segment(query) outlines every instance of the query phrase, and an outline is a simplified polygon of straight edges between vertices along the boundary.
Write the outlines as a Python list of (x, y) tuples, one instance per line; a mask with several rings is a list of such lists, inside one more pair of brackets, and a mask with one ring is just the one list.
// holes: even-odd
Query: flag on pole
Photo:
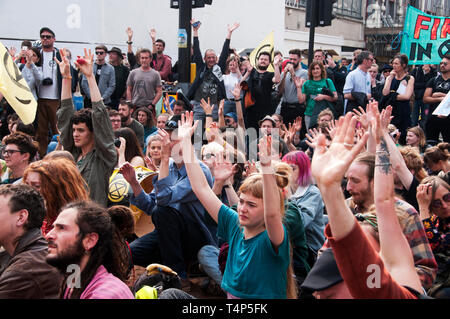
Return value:
[(20, 71), (7, 50), (4, 45), (0, 41), (0, 92), (18, 115), (24, 124), (32, 124), (35, 118), (37, 107), (37, 103), (26, 81), (22, 76)]
[(272, 30), (272, 32), (268, 34), (260, 44), (250, 53), (249, 60), (253, 67), (256, 67), (258, 63), (257, 63), (259, 55), (262, 52), (268, 52), (271, 56), (271, 63), (268, 68), (267, 71), (272, 72), (274, 72), (273, 62), (274, 54), (274, 33)]

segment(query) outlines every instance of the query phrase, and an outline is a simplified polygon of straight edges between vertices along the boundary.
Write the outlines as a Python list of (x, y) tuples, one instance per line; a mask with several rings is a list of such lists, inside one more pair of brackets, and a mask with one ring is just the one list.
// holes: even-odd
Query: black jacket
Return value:
[[(193, 48), (194, 49), (193, 60), (196, 64), (196, 77), (193, 83), (188, 92), (187, 96), (189, 100), (193, 100), (196, 92), (203, 80), (205, 73), (206, 67), (207, 67), (203, 59), (200, 49), (199, 41), (198, 37), (194, 37), (193, 40), (194, 45)], [(229, 53), (230, 39), (226, 39), (223, 46), (217, 65), (220, 67), (222, 74), (224, 74), (226, 70), (226, 62), (228, 58)], [(214, 81), (218, 86), (219, 90), (218, 95), (218, 101), (226, 98), (226, 93), (224, 84), (223, 80), (220, 80), (216, 77), (214, 77)]]

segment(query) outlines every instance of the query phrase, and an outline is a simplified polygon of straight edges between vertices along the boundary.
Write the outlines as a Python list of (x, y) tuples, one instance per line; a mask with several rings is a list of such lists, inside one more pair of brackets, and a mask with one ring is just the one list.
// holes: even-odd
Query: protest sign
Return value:
[(408, 56), (410, 65), (439, 64), (444, 55), (450, 52), (450, 18), (430, 15), (409, 5), (406, 14), (400, 52)]

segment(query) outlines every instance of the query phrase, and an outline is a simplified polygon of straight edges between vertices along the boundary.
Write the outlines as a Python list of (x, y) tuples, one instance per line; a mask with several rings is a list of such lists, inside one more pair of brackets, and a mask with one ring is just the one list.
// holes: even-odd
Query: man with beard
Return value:
[(437, 107), (447, 95), (450, 90), (450, 53), (446, 53), (442, 59), (439, 66), (440, 75), (430, 79), (426, 86), (423, 99), (423, 103), (429, 104), (429, 116), (425, 126), (426, 136), (430, 143), (434, 145), (438, 143), (440, 134), (442, 134), (443, 140), (445, 142), (450, 143), (450, 116), (441, 115), (437, 116), (432, 114)]
[(253, 127), (256, 131), (259, 127), (259, 121), (267, 115), (275, 113), (276, 107), (272, 106), (271, 96), (273, 89), (273, 84), (276, 84), (280, 82), (280, 71), (279, 67), (282, 62), (280, 56), (275, 56), (274, 67), (275, 72), (269, 72), (267, 70), (271, 62), (271, 54), (265, 51), (259, 54), (257, 67), (255, 70), (249, 62), (247, 72), (250, 72), (247, 82), (248, 82), (248, 88), (255, 103), (252, 105), (245, 105), (244, 115), (246, 128)]
[(144, 147), (144, 136), (145, 134), (143, 125), (133, 118), (132, 117), (132, 110), (129, 102), (124, 101), (126, 100), (121, 99), (119, 105), (118, 111), (121, 117), (121, 127), (127, 127), (131, 129), (135, 132), (137, 138), (142, 148)]
[[(307, 70), (302, 69), (300, 62), (301, 62), (301, 51), (297, 49), (289, 50), (289, 62), (287, 63), (281, 76), (281, 81), (279, 85), (279, 92), (283, 95), (281, 101), (282, 101), (280, 114), (283, 118), (285, 124), (291, 123), (299, 116), (304, 117), (305, 105), (300, 104), (298, 98), (296, 80), (299, 79), (308, 80), (308, 74)], [(303, 84), (301, 80), (299, 84)]]
[(129, 262), (125, 244), (120, 239), (119, 231), (113, 223), (106, 209), (92, 202), (80, 201), (67, 205), (58, 216), (54, 223), (54, 229), (47, 234), (48, 246), (48, 254), (46, 258), (47, 263), (59, 269), (61, 273), (66, 274), (66, 283), (61, 292), (60, 297), (66, 299), (135, 299), (128, 286), (123, 282), (127, 279)]
[(170, 77), (172, 72), (172, 62), (170, 56), (163, 54), (165, 47), (165, 42), (161, 39), (156, 39), (156, 30), (151, 28), (150, 33), (153, 45), (153, 58), (151, 64), (153, 69), (159, 72), (161, 79), (165, 81), (170, 81)]
[(23, 184), (17, 185), (0, 185), (0, 246), (4, 248), (0, 253), (0, 299), (30, 299), (57, 298), (59, 289), (62, 282), (62, 278), (56, 269), (48, 265), (45, 261), (47, 253), (47, 243), (41, 234), (41, 228), (46, 213), (44, 202), (39, 192), (30, 186)]
[[(347, 200), (347, 204), (355, 215), (357, 219), (367, 226), (376, 236), (377, 224), (376, 213), (374, 209), (374, 183), (375, 155), (370, 153), (362, 153), (355, 159), (346, 172), (347, 184), (346, 188), (352, 197)], [(430, 287), (433, 282), (436, 275), (437, 265), (426, 236), (423, 225), (417, 212), (410, 204), (396, 197), (395, 207), (398, 218), (404, 234), (407, 239), (412, 251), (417, 272), (421, 280), (422, 286), (426, 289)]]
[(38, 89), (37, 124), (36, 139), (39, 144), (39, 154), (41, 158), (45, 156), (49, 140), (49, 127), (51, 131), (51, 136), (59, 133), (56, 126), (56, 112), (60, 104), (62, 76), (54, 59), (57, 58), (59, 61), (61, 58), (60, 54), (54, 46), (55, 40), (55, 33), (50, 29), (44, 26), (40, 31), (40, 37), (42, 45), (41, 55), (42, 59), (41, 59), (43, 79)]

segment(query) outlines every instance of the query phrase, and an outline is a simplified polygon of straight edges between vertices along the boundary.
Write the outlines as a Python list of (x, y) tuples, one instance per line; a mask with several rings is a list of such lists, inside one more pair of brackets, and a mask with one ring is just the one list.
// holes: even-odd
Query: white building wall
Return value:
[[(127, 37), (124, 30), (130, 25), (134, 31), (133, 48), (152, 46), (148, 31), (153, 27), (157, 29), (157, 37), (166, 41), (166, 53), (173, 57), (173, 63), (177, 60), (178, 50), (177, 46), (178, 10), (170, 8), (170, 0), (46, 0), (24, 0), (20, 1), (0, 0), (0, 18), (2, 22), (0, 30), (0, 41), (7, 46), (14, 46), (19, 49), (22, 39), (38, 40), (40, 27), (49, 26), (56, 34), (57, 47), (67, 47), (72, 50), (73, 56), (83, 54), (82, 48), (87, 47), (93, 49), (98, 42), (110, 46), (119, 46), (125, 53)], [(285, 9), (284, 0), (213, 0), (213, 4), (204, 8), (193, 9), (192, 17), (203, 22), (199, 32), (201, 51), (210, 47), (220, 53), (227, 31), (227, 24), (240, 22), (240, 28), (233, 33), (231, 47), (239, 49), (255, 47), (269, 32), (274, 31), (275, 47), (283, 52), (285, 48), (284, 39), (284, 21)]]

